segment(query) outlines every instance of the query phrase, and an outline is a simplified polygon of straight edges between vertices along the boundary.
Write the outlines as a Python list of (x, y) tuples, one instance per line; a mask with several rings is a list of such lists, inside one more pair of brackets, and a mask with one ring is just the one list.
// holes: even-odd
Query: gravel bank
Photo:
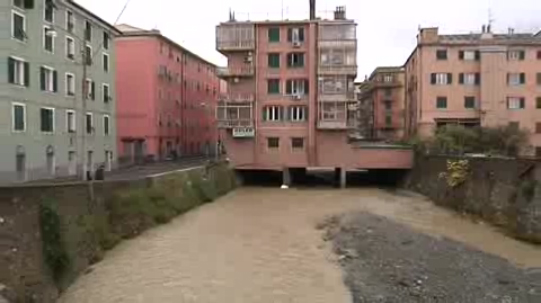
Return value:
[(522, 269), (516, 267), (504, 259), (476, 250), (458, 242), (444, 238), (439, 239), (416, 231), (385, 218), (365, 213), (356, 213), (338, 217), (333, 217), (318, 227), (326, 229), (324, 240), (332, 240), (334, 249), (340, 263), (345, 272), (345, 282), (351, 291), (354, 303), (370, 303), (374, 302), (397, 303), (419, 302), (480, 303), (496, 302), (501, 303), (541, 303), (541, 269)]

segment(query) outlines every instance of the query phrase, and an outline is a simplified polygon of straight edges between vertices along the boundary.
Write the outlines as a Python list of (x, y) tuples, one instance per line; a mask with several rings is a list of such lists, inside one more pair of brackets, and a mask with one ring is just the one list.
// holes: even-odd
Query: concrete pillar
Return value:
[(347, 181), (347, 170), (343, 167), (339, 169), (340, 171), (340, 188), (344, 189), (345, 187), (346, 189)]
[(289, 168), (283, 168), (283, 185), (285, 185), (289, 187), (291, 184), (291, 173)]

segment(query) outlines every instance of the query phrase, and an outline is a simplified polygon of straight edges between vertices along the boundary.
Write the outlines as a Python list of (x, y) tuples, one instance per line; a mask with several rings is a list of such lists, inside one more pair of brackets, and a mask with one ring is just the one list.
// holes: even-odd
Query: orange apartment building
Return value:
[(541, 155), (541, 33), (535, 34), (514, 33), (512, 29), (506, 34), (498, 34), (492, 33), (490, 26), (483, 26), (481, 33), (470, 34), (440, 35), (437, 28), (421, 28), (417, 37), (417, 45), (405, 64), (405, 135), (410, 137), (416, 134), (422, 137), (430, 136), (438, 126), (454, 123), (470, 126), (479, 126), (515, 125), (530, 132), (530, 146), (524, 153)]
[(219, 97), (217, 116), (222, 141), (235, 168), (242, 170), (258, 169), (273, 170), (283, 170), (286, 179), (290, 168), (329, 167), (341, 170), (345, 180), (345, 170), (363, 167), (410, 168), (411, 162), (409, 151), (400, 157), (396, 155), (401, 150), (356, 149), (348, 141), (357, 122), (354, 91), (354, 82), (357, 72), (356, 58), (357, 52), (356, 25), (354, 21), (346, 19), (345, 8), (340, 7), (335, 11), (333, 20), (323, 20), (315, 17), (314, 1), (311, 0), (310, 19), (294, 21), (287, 20), (273, 21), (236, 21), (232, 14), (230, 20), (217, 26), (217, 50), (228, 57), (228, 67), (219, 70), (219, 75), (227, 81), (228, 93)]
[(362, 135), (365, 139), (374, 140), (378, 139), (389, 141), (396, 141), (404, 138), (405, 120), (405, 72), (403, 67), (378, 67), (372, 73), (369, 78), (363, 82), (358, 84), (359, 94), (360, 119), (361, 131)]

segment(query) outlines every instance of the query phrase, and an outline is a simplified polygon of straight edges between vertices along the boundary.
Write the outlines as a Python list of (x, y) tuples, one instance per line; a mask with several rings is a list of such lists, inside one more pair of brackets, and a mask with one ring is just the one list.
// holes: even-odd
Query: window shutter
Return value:
[(432, 73), (431, 76), (431, 84), (436, 84), (436, 73)]
[(525, 73), (521, 73), (520, 76), (520, 82), (521, 84), (525, 84), (526, 80), (525, 77)]
[(95, 83), (93, 80), (91, 83), (91, 96), (92, 100), (95, 100)]
[(286, 83), (286, 94), (292, 94), (292, 80), (287, 80)]
[(53, 91), (56, 92), (58, 91), (58, 74), (56, 70), (54, 71), (53, 72)]
[(507, 109), (510, 109), (510, 99), (508, 98), (507, 97), (506, 104)]
[(480, 73), (476, 73), (475, 76), (475, 83), (476, 85), (480, 85), (481, 83), (481, 75)]
[(8, 57), (8, 81), (9, 83), (14, 84), (15, 82), (14, 72), (15, 70), (15, 60), (10, 57)]
[(293, 108), (293, 107), (286, 108), (282, 107), (280, 107), (280, 111), (284, 114), (282, 115), (283, 117), (282, 121), (289, 121), (290, 117), (290, 110), (294, 109)]
[(303, 42), (304, 40), (304, 28), (299, 28), (299, 41)]
[(459, 84), (464, 84), (464, 73), (459, 73)]
[(40, 68), (40, 87), (42, 91), (45, 91), (46, 89), (45, 68), (41, 67)]
[(28, 62), (24, 62), (24, 78), (25, 86), (29, 87), (30, 85), (30, 71), (29, 64)]
[(287, 36), (288, 42), (291, 42), (292, 40), (292, 30), (290, 27), (288, 30)]
[(462, 60), (464, 59), (464, 51), (460, 50), (462, 51), (459, 51), (459, 59)]
[(263, 107), (263, 121), (267, 121), (268, 120), (267, 113), (267, 107)]
[(510, 75), (511, 74), (507, 73), (507, 78), (506, 83), (509, 84), (510, 84)]
[(452, 84), (453, 80), (453, 75), (452, 73), (448, 73), (447, 76), (448, 84)]
[(304, 54), (299, 54), (299, 66), (304, 66)]
[(525, 98), (520, 98), (520, 108), (523, 109), (525, 108)]
[(524, 60), (525, 58), (525, 51), (520, 51), (519, 54), (519, 58), (520, 60)]
[(480, 60), (480, 51), (476, 50), (478, 51), (475, 51), (475, 60)]
[(304, 86), (305, 94), (308, 95), (309, 93), (309, 80), (305, 80), (304, 82)]

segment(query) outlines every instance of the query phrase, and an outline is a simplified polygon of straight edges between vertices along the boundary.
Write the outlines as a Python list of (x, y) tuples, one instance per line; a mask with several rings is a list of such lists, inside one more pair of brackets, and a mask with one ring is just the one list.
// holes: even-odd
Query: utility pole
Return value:
[(87, 75), (87, 64), (89, 59), (86, 55), (86, 47), (84, 39), (80, 39), (81, 41), (81, 47), (82, 69), (82, 90), (82, 99), (81, 132), (81, 147), (82, 153), (81, 157), (82, 161), (81, 165), (82, 173), (82, 180), (84, 181), (88, 180), (88, 172), (90, 168), (87, 165), (86, 137), (86, 112), (88, 92), (89, 88), (88, 89), (86, 81)]

